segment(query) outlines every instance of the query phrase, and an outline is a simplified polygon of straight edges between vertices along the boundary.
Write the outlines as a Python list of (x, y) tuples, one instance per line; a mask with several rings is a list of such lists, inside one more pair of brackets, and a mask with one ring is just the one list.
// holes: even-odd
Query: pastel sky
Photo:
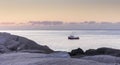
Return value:
[(116, 22), (120, 22), (120, 0), (0, 0), (0, 22), (20, 22), (37, 21), (60, 21), (71, 22), (90, 21), (96, 21), (100, 22), (101, 21)]

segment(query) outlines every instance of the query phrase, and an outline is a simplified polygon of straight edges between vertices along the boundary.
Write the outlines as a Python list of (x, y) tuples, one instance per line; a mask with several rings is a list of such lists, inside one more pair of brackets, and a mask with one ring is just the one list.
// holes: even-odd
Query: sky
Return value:
[(11, 23), (15, 22), (16, 23), (25, 23), (29, 21), (56, 21), (73, 22), (90, 21), (103, 22), (101, 21), (114, 22), (120, 22), (120, 0), (0, 0), (0, 23), (6, 22)]

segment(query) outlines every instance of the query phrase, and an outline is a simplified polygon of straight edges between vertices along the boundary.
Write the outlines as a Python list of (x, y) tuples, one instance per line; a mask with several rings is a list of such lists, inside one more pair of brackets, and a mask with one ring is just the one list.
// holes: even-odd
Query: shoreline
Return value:
[(0, 65), (117, 65), (115, 64), (120, 65), (120, 51), (119, 49), (107, 48), (90, 49), (89, 49), (85, 51), (84, 52), (81, 48), (75, 49), (74, 48), (71, 52), (63, 51), (55, 51), (51, 49), (47, 46), (43, 46), (38, 44), (32, 40), (31, 40), (27, 38), (15, 35), (13, 35), (9, 33), (0, 33)]

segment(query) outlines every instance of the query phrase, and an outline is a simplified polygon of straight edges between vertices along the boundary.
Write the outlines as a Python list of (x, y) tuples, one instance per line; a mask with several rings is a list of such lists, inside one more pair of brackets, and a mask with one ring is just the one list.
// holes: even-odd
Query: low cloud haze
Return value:
[(29, 30), (77, 30), (84, 29), (82, 30), (87, 29), (103, 29), (101, 30), (106, 29), (104, 30), (109, 29), (120, 29), (120, 22), (115, 23), (105, 22), (100, 22), (100, 23), (93, 21), (78, 22), (70, 22), (66, 23), (61, 21), (30, 21), (26, 23), (11, 23), (13, 22), (5, 23), (0, 23), (0, 29), (1, 29), (5, 30), (3, 29), (11, 30), (9, 29), (22, 30), (24, 29)]
[(33, 25), (62, 25), (64, 23), (61, 21), (32, 21), (28, 22), (31, 23)]

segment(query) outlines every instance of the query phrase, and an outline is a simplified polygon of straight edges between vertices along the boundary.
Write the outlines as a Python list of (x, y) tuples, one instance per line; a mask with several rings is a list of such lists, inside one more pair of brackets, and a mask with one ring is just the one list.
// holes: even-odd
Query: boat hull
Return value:
[(73, 37), (75, 38), (68, 37), (68, 39), (73, 40), (78, 40), (80, 38), (78, 37)]

